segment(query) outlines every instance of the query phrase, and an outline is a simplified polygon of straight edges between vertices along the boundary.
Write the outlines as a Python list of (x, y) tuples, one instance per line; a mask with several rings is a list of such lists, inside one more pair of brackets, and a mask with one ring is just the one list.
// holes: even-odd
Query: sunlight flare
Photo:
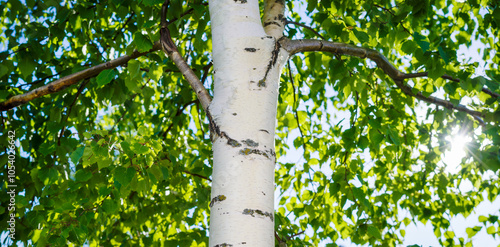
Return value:
[(451, 173), (457, 173), (460, 169), (460, 164), (462, 160), (466, 153), (467, 143), (470, 142), (471, 138), (467, 136), (459, 134), (453, 134), (447, 138), (452, 148), (444, 154), (443, 162), (446, 166), (446, 170)]

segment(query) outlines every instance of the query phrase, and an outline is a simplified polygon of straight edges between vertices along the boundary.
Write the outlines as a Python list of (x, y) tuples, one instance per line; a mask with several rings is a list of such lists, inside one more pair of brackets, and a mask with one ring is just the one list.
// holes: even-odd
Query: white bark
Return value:
[(214, 68), (214, 97), (209, 109), (212, 133), (214, 159), (210, 224), (210, 237), (209, 246), (274, 246), (274, 168), (275, 164), (274, 137), (280, 71), (288, 56), (287, 52), (280, 48), (276, 38), (266, 34), (261, 23), (258, 0), (209, 0), (211, 20)]

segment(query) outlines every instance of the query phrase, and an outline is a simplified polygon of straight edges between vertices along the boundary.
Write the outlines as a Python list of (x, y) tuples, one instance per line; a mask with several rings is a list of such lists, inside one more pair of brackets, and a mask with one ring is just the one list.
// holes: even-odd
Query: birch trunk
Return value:
[[(211, 124), (214, 159), (210, 224), (210, 235), (209, 246), (274, 246), (274, 168), (276, 160), (274, 141), (280, 70), (288, 57), (288, 52), (280, 48), (278, 41), (282, 32), (271, 26), (265, 30), (260, 19), (259, 3), (255, 0), (211, 0), (209, 4), (212, 27), (213, 58), (214, 68), (214, 97), (209, 109), (209, 117)], [(273, 11), (268, 11), (267, 18), (272, 15)]]

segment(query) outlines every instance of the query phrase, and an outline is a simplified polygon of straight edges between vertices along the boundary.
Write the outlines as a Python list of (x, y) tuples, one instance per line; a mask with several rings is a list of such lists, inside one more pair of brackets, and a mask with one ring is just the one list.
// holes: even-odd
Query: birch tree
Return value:
[[(21, 242), (38, 246), (88, 245), (93, 246), (300, 246), (337, 245), (341, 239), (357, 244), (392, 246), (403, 244), (406, 226), (419, 222), (432, 224), (436, 238), (442, 246), (471, 245), (477, 233), (489, 234), (493, 240), (499, 232), (498, 214), (477, 215), (479, 223), (467, 226), (466, 235), (454, 232), (449, 220), (455, 215), (469, 216), (483, 200), (494, 201), (499, 191), (500, 145), (499, 131), (500, 115), (499, 41), (500, 5), (493, 1), (320, 1), (248, 0), (170, 1), (148, 0), (129, 2), (121, 0), (65, 2), (15, 0), (1, 3), (2, 25), (0, 63), (0, 105), (2, 124), (2, 192), (0, 208), (3, 243)], [(445, 158), (459, 136), (469, 140), (464, 153), (451, 153), (461, 157), (455, 169)], [(470, 49), (478, 49), (483, 62), (471, 62)], [(299, 161), (289, 160), (298, 153)]]

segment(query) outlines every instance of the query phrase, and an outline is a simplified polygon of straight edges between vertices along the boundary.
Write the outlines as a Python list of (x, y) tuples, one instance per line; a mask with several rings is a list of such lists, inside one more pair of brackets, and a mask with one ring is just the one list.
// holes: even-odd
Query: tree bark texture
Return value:
[(209, 246), (274, 246), (274, 174), (276, 158), (274, 143), (277, 104), (280, 72), (289, 54), (278, 43), (279, 31), (272, 27), (272, 34), (266, 34), (260, 18), (259, 3), (255, 0), (212, 0), (209, 2), (212, 27), (214, 74), (214, 96), (208, 112), (211, 127), (214, 157), (211, 207)]

